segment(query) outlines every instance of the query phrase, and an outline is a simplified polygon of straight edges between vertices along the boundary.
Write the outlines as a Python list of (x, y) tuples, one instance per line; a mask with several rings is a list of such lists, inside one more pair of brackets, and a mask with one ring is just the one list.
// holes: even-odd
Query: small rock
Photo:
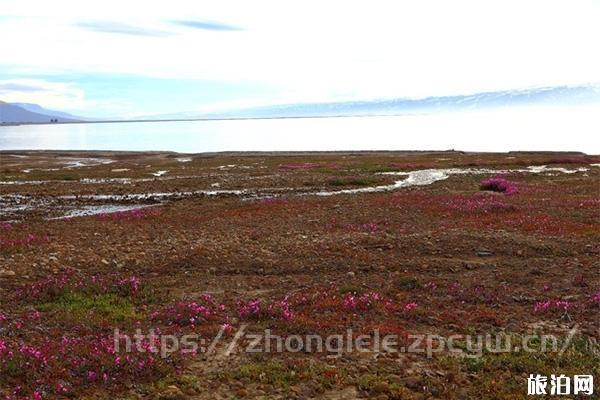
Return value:
[(312, 387), (309, 385), (310, 386), (306, 386), (302, 387), (302, 392), (301, 390), (300, 397), (303, 398), (311, 398), (315, 397), (317, 393), (314, 387)]
[(386, 382), (377, 382), (373, 387), (373, 391), (376, 393), (384, 393), (389, 391), (389, 384)]
[(269, 394), (274, 394), (276, 391), (273, 385), (267, 385), (262, 389)]
[(482, 257), (486, 257), (493, 256), (494, 253), (490, 251), (486, 250), (480, 250), (482, 251), (477, 251), (477, 256)]
[(186, 396), (177, 386), (170, 385), (172, 386), (168, 386), (166, 390), (158, 395), (158, 400), (186, 400), (190, 397)]
[(367, 365), (361, 364), (357, 367), (359, 371), (363, 372), (367, 372), (369, 369)]
[(351, 271), (350, 271), (346, 274), (350, 277), (354, 277), (355, 276), (355, 272)]
[(185, 389), (185, 394), (191, 396), (193, 396), (198, 394), (201, 392), (201, 388), (197, 387), (189, 387)]
[(402, 378), (402, 383), (406, 386), (412, 389), (416, 389), (420, 388), (421, 384), (421, 377), (414, 375), (409, 375), (409, 376)]
[(296, 394), (302, 393), (301, 392), (301, 388), (297, 385), (293, 385), (295, 386), (290, 386), (290, 391)]

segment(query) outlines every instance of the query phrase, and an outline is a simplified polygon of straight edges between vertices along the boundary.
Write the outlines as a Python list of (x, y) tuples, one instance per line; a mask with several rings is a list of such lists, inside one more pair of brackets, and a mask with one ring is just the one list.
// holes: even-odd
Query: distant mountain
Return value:
[(29, 103), (9, 103), (22, 108), (28, 111), (49, 116), (74, 120), (81, 120), (79, 121), (91, 120), (90, 118), (73, 115), (65, 112), (57, 111), (44, 108), (37, 104)]
[(600, 104), (600, 87), (591, 85), (585, 86), (564, 86), (517, 90), (488, 92), (466, 95), (428, 97), (416, 99), (406, 98), (385, 99), (320, 103), (304, 103), (275, 105), (251, 108), (229, 110), (209, 113), (188, 112), (148, 117), (150, 119), (233, 118), (253, 118), (347, 116), (382, 115), (405, 115), (467, 110), (476, 110), (520, 106)]
[(32, 123), (70, 122), (75, 122), (79, 120), (75, 118), (69, 118), (45, 114), (29, 111), (24, 108), (10, 103), (0, 102), (0, 124)]
[(518, 106), (553, 105), (578, 105), (594, 103), (600, 104), (600, 90), (596, 87), (591, 86), (573, 87), (564, 86), (538, 89), (489, 92), (467, 95), (428, 97), (420, 99), (408, 99), (404, 98), (363, 101), (356, 101), (321, 103), (309, 103), (271, 106), (242, 110), (235, 110), (228, 113), (221, 113), (205, 114), (209, 116), (264, 117), (308, 116), (366, 115), (393, 115), (431, 113), (453, 111), (498, 108)]
[[(466, 95), (444, 96), (436, 96), (421, 98), (402, 98), (312, 103), (283, 104), (249, 108), (232, 109), (215, 112), (186, 112), (138, 117), (133, 119), (153, 120), (168, 119), (211, 119), (258, 118), (315, 117), (383, 115), (405, 115), (460, 111), (493, 109), (511, 107), (536, 106), (561, 106), (600, 105), (600, 85), (584, 85), (582, 86), (561, 86), (540, 88), (486, 92)], [(92, 121), (91, 119), (72, 115), (67, 113), (46, 109), (36, 104), (26, 103), (0, 103), (0, 123), (48, 123), (52, 120), (63, 122)]]

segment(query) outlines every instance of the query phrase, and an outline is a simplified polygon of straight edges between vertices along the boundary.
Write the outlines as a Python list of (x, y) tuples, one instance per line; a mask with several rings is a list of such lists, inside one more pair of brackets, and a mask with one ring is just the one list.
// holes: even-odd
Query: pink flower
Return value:
[(38, 310), (31, 312), (27, 317), (30, 319), (39, 319), (41, 318), (41, 314)]
[(547, 311), (550, 307), (552, 303), (552, 301), (548, 300), (550, 301), (541, 302), (537, 302), (534, 307), (534, 312), (536, 312)]
[(568, 301), (556, 301), (555, 303), (555, 307), (559, 309), (563, 309), (565, 311), (572, 307), (572, 303)]
[(282, 318), (285, 320), (291, 320), (293, 316), (293, 315), (290, 309), (290, 304), (289, 304), (287, 296), (286, 297), (280, 304), (282, 312)]
[(253, 316), (257, 316), (260, 312), (261, 308), (260, 300), (251, 300), (246, 303), (242, 302), (244, 301), (238, 303), (238, 315), (241, 317)]
[(58, 384), (57, 382), (57, 389), (56, 389), (58, 393), (67, 393), (68, 391), (68, 389), (63, 383), (59, 382)]
[(120, 285), (129, 285), (133, 294), (137, 293), (139, 290), (140, 285), (140, 281), (136, 276), (132, 276), (119, 282)]
[(362, 310), (370, 308), (378, 304), (382, 304), (385, 306), (391, 305), (391, 301), (389, 299), (385, 299), (380, 293), (372, 291), (361, 295), (351, 294), (347, 294), (344, 298), (342, 303), (344, 308), (353, 310), (354, 309), (362, 309)]
[(404, 306), (404, 310), (407, 312), (409, 312), (416, 308), (418, 306), (417, 303), (413, 302), (409, 303)]
[(372, 234), (376, 233), (379, 229), (379, 227), (377, 223), (371, 222), (370, 223), (366, 223), (359, 226), (359, 229), (367, 232)]
[(347, 308), (352, 309), (356, 307), (357, 303), (355, 296), (351, 295), (347, 295), (344, 299), (343, 304), (345, 308)]
[(350, 224), (346, 226), (346, 229), (350, 231), (359, 231), (368, 233), (373, 234), (377, 233), (380, 229), (379, 225), (377, 223), (373, 222), (368, 222), (370, 223), (358, 224)]
[(567, 311), (575, 305), (572, 302), (564, 300), (546, 300), (548, 301), (537, 302), (534, 307), (534, 312), (544, 312), (549, 311), (553, 309)]
[(480, 186), (481, 190), (487, 190), (499, 192), (509, 195), (514, 194), (518, 192), (517, 186), (512, 182), (509, 181), (504, 178), (500, 177), (492, 177), (481, 182)]

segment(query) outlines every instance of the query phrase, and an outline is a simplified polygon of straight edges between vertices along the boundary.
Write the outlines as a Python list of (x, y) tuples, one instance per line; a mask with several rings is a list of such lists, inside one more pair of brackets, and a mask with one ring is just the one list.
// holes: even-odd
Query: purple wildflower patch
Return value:
[(493, 177), (482, 181), (480, 184), (480, 189), (483, 190), (499, 192), (509, 195), (513, 194), (518, 193), (518, 190), (516, 184), (505, 179), (501, 177)]
[(490, 195), (485, 196), (480, 196), (469, 198), (458, 198), (448, 201), (447, 203), (450, 208), (463, 211), (474, 212), (492, 213), (499, 212), (508, 212), (515, 211), (516, 207)]

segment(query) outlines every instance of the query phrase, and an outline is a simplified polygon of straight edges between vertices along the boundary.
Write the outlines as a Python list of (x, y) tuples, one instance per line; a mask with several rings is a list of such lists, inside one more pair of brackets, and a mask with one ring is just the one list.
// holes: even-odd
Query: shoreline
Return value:
[(202, 157), (213, 156), (287, 156), (308, 156), (331, 155), (347, 156), (364, 155), (387, 155), (392, 156), (415, 155), (440, 155), (444, 154), (479, 155), (545, 155), (578, 156), (591, 157), (600, 156), (600, 154), (590, 154), (578, 151), (547, 151), (543, 150), (537, 151), (517, 151), (497, 152), (450, 150), (344, 150), (322, 151), (232, 151), (210, 152), (180, 152), (165, 150), (153, 150), (149, 151), (143, 150), (138, 151), (134, 150), (72, 150), (66, 149), (56, 150), (46, 149), (42, 150), (36, 149), (20, 149), (14, 150), (6, 149), (4, 150), (0, 149), (0, 155), (22, 155), (26, 154), (45, 155), (69, 153), (71, 155), (83, 155), (88, 154), (103, 155), (165, 155), (188, 156), (198, 156)]
[(129, 123), (165, 122), (199, 122), (222, 121), (236, 121), (259, 120), (273, 120), (296, 119), (314, 119), (337, 118), (360, 118), (383, 117), (399, 117), (420, 115), (416, 113), (407, 113), (403, 114), (380, 114), (358, 115), (328, 115), (306, 116), (284, 116), (262, 117), (232, 117), (210, 118), (176, 118), (154, 119), (136, 119), (120, 120), (116, 119), (110, 120), (101, 120), (81, 121), (77, 120), (73, 121), (45, 122), (37, 122), (0, 123), (0, 127), (7, 126), (49, 125), (62, 125), (85, 124)]

